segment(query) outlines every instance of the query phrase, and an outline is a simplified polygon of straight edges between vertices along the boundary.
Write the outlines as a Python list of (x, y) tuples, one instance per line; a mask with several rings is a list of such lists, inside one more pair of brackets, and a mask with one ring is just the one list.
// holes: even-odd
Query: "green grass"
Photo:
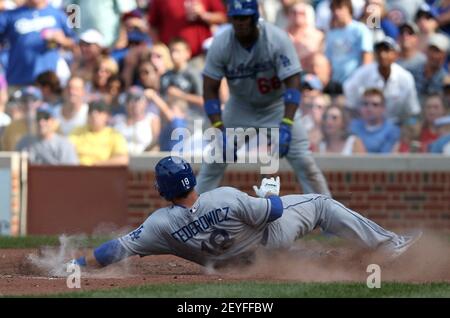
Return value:
[[(16, 237), (12, 237), (0, 236), (0, 249), (15, 249), (34, 248), (38, 248), (44, 246), (57, 246), (60, 244), (58, 236), (34, 236)], [(84, 237), (80, 236), (78, 239), (81, 246), (88, 247), (92, 247), (97, 246), (102, 243), (110, 239), (111, 238), (105, 237)]]
[(339, 298), (367, 298), (394, 297), (407, 298), (412, 297), (416, 298), (429, 297), (450, 297), (450, 283), (407, 284), (403, 283), (382, 283), (381, 289), (369, 289), (365, 284), (357, 283), (278, 283), (245, 281), (238, 283), (192, 283), (148, 285), (125, 288), (120, 288), (98, 291), (75, 292), (52, 295), (47, 297), (90, 297), (96, 297), (105, 298), (116, 297), (125, 298), (129, 297), (162, 298), (273, 298), (326, 298), (330, 297)]

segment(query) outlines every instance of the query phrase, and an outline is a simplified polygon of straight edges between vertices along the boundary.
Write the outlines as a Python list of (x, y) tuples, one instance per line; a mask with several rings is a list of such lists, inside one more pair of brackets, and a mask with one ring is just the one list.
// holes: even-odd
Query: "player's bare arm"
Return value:
[[(296, 101), (296, 96), (294, 96), (294, 99), (286, 98), (285, 99), (285, 109), (284, 118), (287, 118), (293, 121), (296, 112), (299, 105)], [(301, 85), (300, 82), (300, 78), (299, 74), (296, 74), (290, 77), (289, 77), (284, 80), (284, 84), (287, 92), (291, 91), (298, 91), (295, 93), (299, 95), (299, 89)]]

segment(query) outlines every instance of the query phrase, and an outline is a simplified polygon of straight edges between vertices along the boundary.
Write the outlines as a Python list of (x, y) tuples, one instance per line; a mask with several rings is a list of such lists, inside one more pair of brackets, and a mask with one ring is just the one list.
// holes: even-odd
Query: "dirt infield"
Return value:
[[(174, 256), (163, 256), (133, 257), (126, 261), (102, 270), (81, 273), (81, 290), (93, 290), (161, 283), (220, 282), (249, 280), (268, 281), (327, 282), (336, 281), (348, 281), (365, 283), (368, 275), (367, 266), (374, 263), (379, 264), (382, 270), (381, 277), (383, 281), (418, 282), (450, 282), (450, 244), (447, 240), (439, 239), (432, 235), (426, 235), (402, 257), (392, 262), (386, 262), (373, 255), (357, 253), (347, 247), (328, 246), (322, 242), (303, 242), (293, 250), (280, 252), (258, 253), (254, 264), (243, 267), (230, 267), (219, 270), (208, 269)], [(0, 250), (0, 295), (37, 295), (77, 291), (66, 286), (66, 278), (51, 274), (48, 264), (53, 264), (60, 254), (57, 247), (46, 251), (31, 249), (14, 249)]]

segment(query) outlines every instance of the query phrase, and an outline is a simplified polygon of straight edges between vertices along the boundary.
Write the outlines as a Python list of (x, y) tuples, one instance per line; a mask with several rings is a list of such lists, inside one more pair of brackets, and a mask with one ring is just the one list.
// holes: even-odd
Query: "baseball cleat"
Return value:
[(390, 259), (394, 259), (405, 253), (408, 249), (422, 237), (423, 232), (419, 230), (405, 235), (400, 235), (398, 241), (392, 242), (392, 243), (387, 251), (388, 254)]

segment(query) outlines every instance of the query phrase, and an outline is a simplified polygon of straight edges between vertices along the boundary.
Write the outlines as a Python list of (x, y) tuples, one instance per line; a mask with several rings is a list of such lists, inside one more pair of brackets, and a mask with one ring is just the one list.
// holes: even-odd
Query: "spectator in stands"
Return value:
[(1, 137), (0, 148), (3, 151), (14, 151), (18, 142), (19, 142), (21, 138), (28, 134), (32, 135), (36, 135), (37, 131), (36, 126), (36, 111), (43, 103), (43, 99), (42, 94), (39, 89), (33, 86), (29, 86), (21, 89), (16, 96), (19, 102), (19, 106), (23, 114), (22, 118), (12, 121), (10, 125), (6, 127)]
[(427, 59), (417, 66), (411, 71), (414, 77), (416, 87), (418, 94), (423, 96), (438, 93), (442, 93), (444, 79), (448, 74), (445, 68), (445, 64), (447, 56), (447, 53), (450, 47), (450, 42), (447, 35), (440, 33), (437, 33), (430, 35), (426, 52)]
[(369, 88), (379, 88), (385, 95), (386, 117), (399, 124), (411, 117), (419, 115), (421, 110), (416, 91), (414, 79), (410, 72), (395, 63), (399, 49), (398, 44), (391, 38), (387, 38), (375, 44), (375, 48), (376, 62), (371, 64), (360, 67), (344, 84), (344, 92), (347, 99), (348, 108), (356, 110), (360, 105), (359, 102), (365, 90)]
[(26, 135), (19, 141), (16, 147), (16, 151), (24, 151), (28, 152), (28, 158), (30, 163), (34, 164), (57, 165), (78, 165), (78, 158), (73, 144), (71, 144), (69, 140), (56, 134), (57, 124), (54, 114), (54, 109), (48, 105), (44, 105), (37, 109), (36, 122), (37, 120), (37, 135)]
[(175, 38), (181, 37), (185, 39), (192, 53), (192, 56), (195, 57), (202, 53), (202, 43), (211, 36), (210, 27), (213, 25), (225, 23), (227, 20), (225, 6), (221, 0), (187, 0), (181, 1), (153, 0), (149, 8), (149, 23), (153, 29), (154, 37), (154, 42), (161, 41), (167, 45)]
[(324, 88), (324, 92), (329, 93), (327, 94), (333, 95), (334, 91), (330, 84), (331, 78), (331, 65), (329, 61), (325, 55), (321, 53), (317, 53), (312, 56), (311, 60), (312, 62), (311, 69), (305, 68), (304, 71), (308, 73), (311, 73), (317, 76), (320, 80)]
[(361, 107), (358, 107), (360, 112), (360, 119), (356, 119), (351, 122), (350, 128), (351, 132), (357, 136), (362, 140), (367, 152), (372, 153), (391, 153), (400, 138), (400, 129), (386, 118), (386, 112), (385, 99), (382, 91), (376, 88), (368, 89), (364, 92), (361, 102)]
[(156, 68), (157, 71), (160, 77), (161, 76), (163, 75), (167, 72), (173, 69), (173, 63), (170, 55), (170, 51), (168, 47), (164, 44), (160, 42), (159, 43), (155, 43), (152, 47), (150, 53), (150, 58), (152, 63)]
[(70, 0), (70, 3), (80, 6), (81, 16), (80, 27), (77, 31), (79, 35), (86, 31), (91, 29), (98, 30), (104, 37), (103, 45), (106, 47), (113, 47), (118, 40), (120, 27), (122, 21), (121, 19), (123, 15), (136, 9), (136, 1), (124, 0), (103, 0), (99, 1), (85, 0)]
[(8, 67), (7, 68), (7, 80), (10, 85), (17, 86), (30, 85), (34, 84), (36, 77), (43, 72), (50, 70), (58, 73), (58, 67), (65, 63), (61, 58), (58, 49), (60, 47), (68, 49), (72, 48), (74, 44), (72, 30), (68, 27), (67, 18), (63, 12), (47, 4), (47, 0), (26, 0), (25, 5), (14, 10), (1, 12), (0, 15), (0, 41), (7, 40), (10, 46)]
[(152, 62), (151, 57), (147, 55), (139, 62), (137, 70), (138, 72), (138, 81), (144, 89), (153, 89), (160, 92), (161, 83), (161, 79), (155, 65)]
[(146, 111), (148, 102), (143, 89), (137, 86), (133, 86), (128, 89), (126, 99), (126, 115), (116, 115), (114, 122), (114, 128), (125, 137), (128, 147), (128, 153), (131, 155), (135, 155), (143, 153), (145, 151), (150, 151), (158, 149), (158, 140), (161, 128), (161, 122), (159, 116)]
[(443, 99), (444, 103), (448, 110), (449, 108), (450, 110), (450, 75), (449, 75), (444, 79), (443, 90), (444, 94), (443, 95)]
[(46, 72), (39, 74), (36, 80), (36, 85), (42, 93), (44, 102), (51, 107), (55, 107), (59, 106), (63, 103), (61, 99), (62, 91), (60, 81), (55, 72), (51, 71), (46, 71)]
[(126, 115), (126, 110), (123, 103), (124, 99), (124, 94), (122, 93), (125, 89), (125, 85), (123, 79), (118, 75), (114, 75), (109, 78), (107, 84), (107, 92), (103, 96), (104, 101), (108, 107), (108, 111), (112, 118), (116, 115)]
[(315, 19), (313, 7), (309, 4), (300, 2), (297, 2), (288, 8), (288, 24), (286, 29), (295, 47), (300, 60), (301, 64), (304, 69), (311, 69), (312, 61), (313, 54), (323, 52), (324, 48), (324, 36), (323, 32), (315, 28)]
[(71, 141), (75, 146), (79, 159), (81, 165), (98, 165), (102, 166), (121, 165), (127, 165), (129, 160), (128, 156), (126, 140), (122, 135), (112, 128), (107, 126), (109, 115), (107, 111), (107, 107), (105, 103), (99, 101), (89, 103), (89, 112), (87, 125), (76, 129), (71, 133), (69, 137)]
[(128, 48), (134, 44), (142, 42), (146, 42), (150, 44), (151, 40), (149, 36), (149, 27), (143, 13), (138, 8), (132, 11), (127, 13), (122, 16), (122, 22), (118, 41), (116, 42), (115, 49), (118, 50)]
[(429, 40), (429, 36), (437, 32), (439, 28), (439, 24), (437, 20), (438, 13), (432, 8), (427, 4), (423, 4), (417, 12), (415, 19), (420, 31), (419, 38), (419, 50), (425, 52), (428, 45)]
[(372, 60), (373, 42), (370, 32), (366, 26), (360, 22), (353, 20), (352, 15), (353, 12), (351, 0), (331, 0), (331, 8), (333, 16), (333, 26), (328, 32), (326, 36), (326, 43), (325, 54), (331, 63), (332, 69), (332, 81), (340, 85), (361, 65), (370, 63)]
[(422, 146), (421, 150), (424, 152), (428, 151), (429, 145), (438, 139), (439, 135), (434, 123), (438, 118), (443, 117), (449, 114), (450, 107), (445, 105), (441, 95), (437, 94), (429, 95), (425, 100), (424, 109), (424, 118), (422, 128), (420, 135), (419, 140)]
[(342, 108), (335, 106), (330, 106), (324, 111), (321, 127), (323, 139), (319, 144), (318, 149), (318, 153), (333, 153), (345, 155), (350, 155), (360, 153), (366, 153), (363, 142), (356, 136), (349, 133), (349, 120), (346, 114)]
[(119, 73), (119, 67), (113, 58), (109, 57), (101, 57), (98, 61), (93, 73), (91, 86), (88, 90), (90, 95), (89, 100), (98, 99), (102, 94), (107, 93), (107, 83), (109, 78)]
[[(292, 7), (293, 6), (298, 3), (300, 3), (300, 0), (279, 0), (279, 4), (278, 8), (274, 8), (277, 10), (276, 11), (273, 23), (277, 26), (282, 29), (286, 29), (288, 27), (289, 21), (289, 12)], [(263, 10), (261, 12), (267, 15), (268, 12), (267, 12)], [(263, 2), (265, 1), (260, 1)]]
[[(320, 0), (316, 7), (316, 24), (317, 28), (327, 33), (333, 26), (334, 21), (332, 15), (332, 11), (330, 7), (332, 0)], [(364, 8), (365, 4), (365, 0), (351, 0), (352, 6), (353, 16), (356, 20), (362, 15)]]
[(63, 104), (55, 109), (55, 117), (59, 123), (59, 131), (63, 136), (67, 136), (77, 127), (86, 125), (87, 122), (88, 106), (85, 101), (86, 95), (84, 80), (80, 77), (72, 77), (69, 81), (63, 93)]
[(103, 47), (104, 39), (102, 34), (98, 31), (94, 29), (89, 29), (80, 34), (79, 42), (74, 51), (74, 60), (71, 66), (71, 70), (73, 75), (83, 78), (87, 82), (91, 82), (94, 73), (97, 66), (99, 57), (103, 56)]
[(381, 40), (387, 36), (392, 38), (397, 39), (399, 35), (399, 29), (392, 21), (387, 18), (387, 13), (385, 5), (385, 0), (367, 0), (364, 9), (363, 13), (359, 20), (367, 26), (372, 33), (373, 44)]
[(303, 126), (307, 132), (311, 150), (316, 151), (318, 148), (319, 143), (322, 139), (321, 123), (324, 111), (330, 106), (331, 100), (321, 92), (322, 87), (317, 77), (309, 76), (304, 76), (302, 83), (302, 88), (303, 98), (300, 107), (302, 115), (301, 120)]
[(191, 52), (187, 43), (187, 42), (180, 38), (172, 40), (169, 46), (174, 67), (173, 69), (165, 74), (161, 77), (161, 92), (163, 96), (180, 99), (189, 103), (189, 107), (190, 117), (198, 119), (203, 118), (204, 113), (203, 108), (202, 85), (201, 75), (188, 64), (191, 56)]
[(424, 0), (386, 0), (386, 8), (388, 12), (387, 16), (394, 23), (399, 26), (405, 22), (413, 20), (416, 14), (420, 7), (424, 4)]
[(420, 31), (417, 25), (413, 22), (406, 22), (399, 27), (400, 31), (399, 42), (401, 48), (397, 62), (401, 66), (407, 70), (411, 72), (415, 69), (426, 61), (426, 55), (419, 50), (418, 44), (419, 38), (418, 36)]
[(399, 146), (398, 152), (404, 153), (407, 152), (428, 152), (429, 145), (438, 139), (438, 132), (434, 124), (435, 120), (446, 115), (447, 113), (447, 109), (440, 94), (434, 94), (429, 96), (425, 100), (423, 110), (423, 120), (418, 129), (417, 130), (414, 123), (410, 123), (407, 128), (407, 136), (405, 136)]
[(440, 137), (436, 141), (430, 145), (430, 153), (438, 153), (448, 155), (450, 155), (450, 115), (442, 117), (436, 119), (434, 124), (438, 131)]

